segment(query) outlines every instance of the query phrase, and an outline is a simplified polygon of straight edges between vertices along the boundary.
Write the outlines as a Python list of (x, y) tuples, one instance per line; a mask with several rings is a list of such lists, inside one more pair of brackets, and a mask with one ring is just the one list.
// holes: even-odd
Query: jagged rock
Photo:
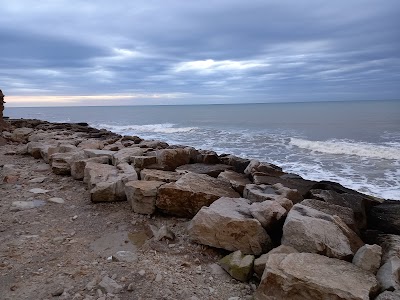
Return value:
[(399, 201), (393, 200), (388, 200), (383, 203), (372, 207), (369, 211), (368, 216), (368, 227), (372, 229), (376, 229), (388, 234), (393, 234), (400, 235), (400, 205)]
[(192, 240), (198, 243), (208, 245), (213, 247), (222, 248), (231, 251), (241, 250), (245, 254), (250, 254), (259, 255), (268, 251), (271, 247), (271, 240), (267, 233), (258, 220), (252, 218), (250, 211), (250, 203), (247, 199), (239, 198), (232, 198), (222, 197), (208, 207), (203, 207), (190, 222), (188, 229), (189, 235)]
[(17, 128), (12, 132), (11, 139), (12, 141), (17, 142), (25, 143), (28, 142), (28, 138), (30, 134), (32, 134), (34, 130), (31, 128), (21, 127), (23, 128)]
[(168, 143), (162, 141), (154, 140), (142, 140), (138, 145), (142, 148), (162, 149), (164, 149), (168, 147), (169, 146)]
[(92, 158), (96, 157), (107, 156), (111, 161), (112, 156), (117, 152), (113, 151), (105, 150), (93, 149), (86, 149), (82, 150), (84, 151), (88, 158)]
[(251, 184), (251, 182), (246, 175), (238, 173), (234, 171), (228, 170), (225, 171), (220, 173), (217, 178), (231, 184), (232, 188), (242, 195), (245, 187), (247, 184)]
[(96, 149), (100, 150), (104, 148), (104, 142), (96, 139), (87, 139), (85, 140), (84, 140), (78, 144), (78, 148), (85, 149)]
[(87, 162), (84, 171), (84, 176), (83, 181), (88, 184), (88, 186), (90, 189), (94, 187), (97, 183), (106, 181), (110, 176), (115, 177), (118, 175), (118, 169), (114, 166), (109, 165), (107, 164), (103, 164), (95, 162)]
[(157, 159), (157, 163), (160, 169), (168, 171), (174, 171), (177, 167), (188, 164), (190, 161), (190, 153), (188, 150), (180, 148), (176, 148), (178, 149), (166, 149), (158, 150), (156, 153)]
[(141, 180), (154, 181), (162, 181), (168, 183), (175, 182), (184, 175), (176, 172), (170, 171), (165, 171), (153, 169), (144, 169), (140, 171), (140, 176)]
[(141, 156), (147, 151), (138, 147), (134, 147), (132, 148), (125, 148), (120, 150), (116, 152), (112, 155), (112, 164), (116, 166), (117, 165), (124, 162), (127, 163), (131, 163), (131, 157), (136, 156)]
[(376, 277), (380, 284), (381, 290), (382, 291), (388, 290), (391, 291), (400, 289), (400, 259), (397, 257), (393, 257), (389, 259), (379, 268), (379, 269), (376, 275)]
[(221, 164), (212, 164), (197, 163), (193, 164), (188, 164), (180, 166), (176, 168), (176, 172), (185, 174), (183, 173), (191, 172), (199, 174), (205, 174), (215, 178), (217, 178), (220, 173), (225, 171), (228, 170), (232, 169), (232, 167), (227, 165)]
[(28, 154), (29, 154), (36, 159), (38, 159), (42, 158), (41, 153), (41, 149), (43, 146), (44, 145), (40, 142), (29, 142), (27, 145), (27, 150)]
[(294, 247), (297, 251), (322, 254), (329, 257), (347, 260), (351, 260), (358, 249), (364, 245), (361, 239), (337, 216), (332, 216), (301, 204), (297, 204), (290, 210), (283, 227), (282, 244)]
[(251, 277), (253, 273), (253, 269), (254, 257), (253, 255), (245, 255), (239, 250), (238, 250), (222, 258), (219, 263), (223, 269), (227, 272), (234, 278), (240, 281), (244, 282), (248, 281)]
[(340, 217), (347, 226), (353, 230), (353, 231), (358, 232), (358, 228), (354, 217), (354, 211), (350, 208), (337, 205), (322, 201), (314, 199), (306, 199), (301, 202), (301, 204), (315, 209), (321, 211), (330, 215), (336, 215)]
[(370, 245), (366, 244), (357, 251), (352, 261), (353, 264), (365, 270), (374, 274), (376, 274), (381, 264), (382, 248), (378, 245)]
[(274, 201), (267, 200), (262, 202), (256, 202), (251, 204), (249, 209), (252, 216), (259, 221), (264, 228), (268, 231), (284, 217), (287, 215), (287, 210), (278, 203)]
[(278, 177), (264, 174), (257, 173), (253, 175), (253, 180), (255, 184), (262, 184), (273, 185), (277, 183), (281, 183), (282, 185), (291, 189), (297, 190), (304, 198), (316, 182), (314, 181), (304, 179), (300, 176), (295, 174), (284, 174)]
[(396, 235), (388, 234), (379, 234), (377, 238), (377, 242), (382, 248), (382, 264), (386, 262), (388, 260), (393, 257), (397, 257), (400, 258), (400, 236)]
[(115, 294), (117, 294), (121, 292), (123, 288), (123, 286), (119, 285), (116, 281), (105, 275), (99, 283), (99, 287), (103, 289), (106, 293)]
[(167, 183), (159, 188), (156, 204), (156, 207), (162, 211), (168, 214), (184, 217), (192, 217), (204, 206), (208, 206), (220, 197), (240, 197), (240, 195), (231, 188), (228, 184), (224, 182), (206, 175), (193, 173), (187, 173), (174, 183)]
[(250, 161), (251, 160), (242, 158), (232, 155), (222, 154), (219, 158), (222, 163), (232, 166), (236, 172), (240, 173), (244, 173), (245, 168), (246, 169), (250, 162)]
[(387, 291), (386, 291), (378, 295), (379, 296), (374, 299), (376, 300), (400, 300), (400, 290), (399, 290), (391, 292)]
[(149, 166), (157, 163), (157, 158), (154, 156), (132, 156), (131, 159), (132, 165), (136, 168), (140, 170), (141, 170)]
[(251, 160), (250, 162), (244, 171), (244, 174), (254, 177), (256, 175), (265, 175), (280, 176), (284, 174), (284, 173), (281, 168), (275, 165), (269, 163), (263, 162), (261, 162), (257, 160)]
[(82, 180), (84, 177), (84, 171), (87, 163), (93, 162), (103, 164), (108, 164), (110, 159), (106, 156), (99, 156), (101, 157), (97, 157), (82, 159), (75, 160), (70, 164), (71, 170), (71, 175), (74, 179), (78, 180)]
[(256, 292), (255, 297), (256, 300), (272, 299), (311, 300), (322, 300), (341, 299), (364, 300), (369, 299), (375, 295), (379, 288), (378, 283), (374, 275), (359, 268), (350, 263), (316, 254), (308, 253), (292, 253), (290, 254), (274, 254), (269, 256), (261, 282)]
[(260, 278), (262, 277), (268, 258), (271, 254), (283, 254), (298, 253), (298, 251), (294, 248), (289, 246), (281, 245), (273, 249), (267, 253), (261, 255), (259, 258), (255, 259), (254, 264), (254, 271), (258, 276)]
[(219, 164), (220, 162), (218, 155), (215, 151), (207, 150), (198, 150), (196, 154), (195, 161), (196, 163), (213, 164)]
[(87, 158), (86, 154), (82, 151), (77, 152), (57, 153), (51, 155), (50, 159), (50, 163), (52, 168), (52, 172), (58, 175), (70, 175), (71, 173), (71, 165), (74, 161), (83, 159)]
[(125, 191), (127, 199), (131, 206), (133, 211), (137, 213), (146, 214), (153, 214), (156, 208), (155, 206), (157, 193), (158, 189), (164, 182), (158, 181), (130, 181), (125, 184)]

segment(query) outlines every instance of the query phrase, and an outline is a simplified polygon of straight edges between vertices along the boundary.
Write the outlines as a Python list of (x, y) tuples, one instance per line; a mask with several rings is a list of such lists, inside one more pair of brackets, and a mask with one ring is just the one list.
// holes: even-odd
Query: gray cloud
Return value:
[[(400, 94), (400, 40), (398, 15), (400, 11), (400, 3), (395, 0), (387, 0), (384, 4), (371, 0), (357, 0), (328, 2), (312, 0), (302, 1), (221, 0), (206, 4), (200, 1), (107, 1), (86, 2), (80, 1), (41, 1), (33, 6), (31, 1), (16, 0), (12, 1), (0, 0), (3, 12), (0, 21), (0, 86), (9, 95), (19, 96), (66, 95), (132, 95), (132, 99), (119, 99), (113, 103), (200, 103), (217, 102), (221, 103), (285, 101), (381, 99), (398, 99)], [(14, 105), (23, 105), (22, 98)], [(73, 104), (86, 104), (85, 100)]]

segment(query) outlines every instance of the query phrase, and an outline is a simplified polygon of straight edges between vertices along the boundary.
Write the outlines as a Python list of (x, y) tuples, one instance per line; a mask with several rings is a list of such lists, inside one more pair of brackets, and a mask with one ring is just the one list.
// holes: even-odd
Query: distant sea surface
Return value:
[(298, 174), (307, 179), (336, 181), (347, 187), (375, 196), (400, 200), (400, 101), (361, 101), (357, 102), (324, 102), (260, 104), (209, 105), (155, 106), (80, 107), (6, 108), (5, 115), (14, 118), (34, 118), (56, 122), (86, 122), (97, 128), (103, 128), (125, 135), (137, 135), (146, 139), (158, 139), (173, 144), (183, 144), (202, 149), (210, 149), (220, 153), (228, 153), (269, 162), (279, 165), (286, 171)]

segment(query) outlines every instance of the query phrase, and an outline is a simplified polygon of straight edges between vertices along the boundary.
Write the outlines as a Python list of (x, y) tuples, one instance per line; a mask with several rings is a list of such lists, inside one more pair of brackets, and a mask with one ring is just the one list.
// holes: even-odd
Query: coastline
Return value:
[[(1, 231), (1, 270), (5, 271), (3, 280), (8, 299), (15, 297), (30, 299), (32, 289), (46, 297), (58, 291), (65, 298), (87, 299), (113, 295), (104, 282), (110, 279), (120, 300), (134, 296), (138, 299), (190, 299), (194, 297), (217, 299), (236, 297), (264, 299), (262, 295), (269, 289), (258, 277), (252, 275), (242, 282), (230, 279), (217, 263), (224, 255), (236, 250), (258, 258), (283, 244), (294, 247), (302, 253), (313, 252), (328, 259), (340, 259), (348, 264), (364, 242), (379, 243), (379, 235), (400, 233), (396, 219), (399, 206), (394, 202), (362, 194), (333, 182), (304, 180), (299, 175), (284, 173), (279, 166), (226, 154), (218, 155), (212, 151), (146, 140), (133, 136), (124, 137), (106, 130), (91, 129), (87, 124), (53, 123), (36, 120), (11, 120), (14, 131), (2, 132), (1, 161), (2, 180)], [(259, 203), (267, 204), (272, 216), (265, 220), (266, 209), (251, 215), (243, 214), (241, 221), (257, 225), (268, 233), (268, 241), (254, 233), (251, 243), (245, 239), (237, 246), (228, 233), (218, 241), (207, 239), (202, 217), (206, 211), (203, 206), (213, 206), (220, 202), (227, 218), (233, 218), (228, 201), (225, 207), (221, 198), (234, 199), (241, 208), (253, 211)], [(318, 224), (314, 209), (331, 223), (347, 232), (341, 239), (360, 246), (350, 252), (327, 245), (328, 251), (306, 251), (283, 229), (299, 210)], [(131, 261), (115, 258), (115, 250), (135, 253)], [(371, 295), (377, 295), (379, 283), (373, 282), (369, 287)], [(163, 225), (174, 233), (157, 238)], [(30, 286), (25, 280), (15, 277), (36, 275)], [(121, 242), (133, 246), (126, 250), (118, 249)], [(116, 245), (111, 250), (103, 247), (104, 243)], [(130, 284), (140, 280), (141, 285), (136, 289)], [(244, 228), (238, 227), (230, 234), (236, 235)], [(31, 245), (27, 248), (17, 246), (27, 242)], [(188, 286), (180, 292), (177, 287)], [(367, 276), (372, 283), (375, 276)], [(243, 247), (247, 243), (252, 244), (250, 248)], [(321, 287), (321, 295), (327, 292)], [(265, 216), (259, 220), (259, 214)]]

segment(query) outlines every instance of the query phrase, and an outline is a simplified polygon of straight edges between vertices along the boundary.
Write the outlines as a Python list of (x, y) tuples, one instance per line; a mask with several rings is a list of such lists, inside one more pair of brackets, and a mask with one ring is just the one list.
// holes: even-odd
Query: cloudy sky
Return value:
[(310, 101), (327, 100), (361, 100), (400, 99), (400, 0), (339, 0), (335, 1), (315, 0), (220, 0), (210, 1), (96, 0), (50, 0), (0, 0), (0, 87), (6, 95), (8, 106), (168, 104)]

